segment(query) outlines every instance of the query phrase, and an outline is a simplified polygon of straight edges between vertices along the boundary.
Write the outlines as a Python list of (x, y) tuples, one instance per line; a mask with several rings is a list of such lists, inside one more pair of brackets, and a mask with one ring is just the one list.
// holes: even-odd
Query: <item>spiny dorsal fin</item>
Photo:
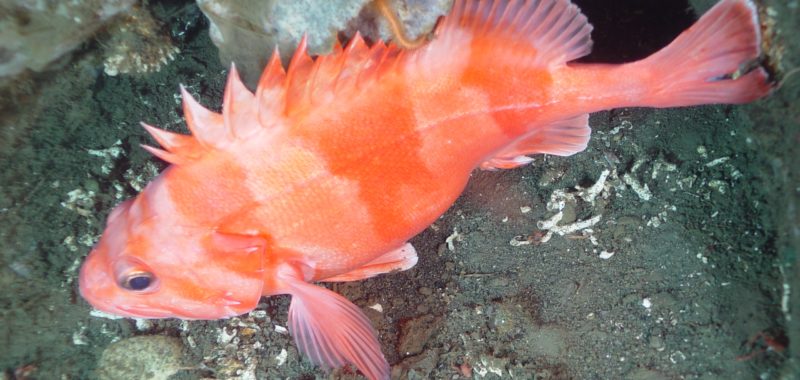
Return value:
[(144, 127), (164, 149), (144, 146), (146, 150), (172, 164), (182, 164), (196, 159), (207, 149), (222, 149), (234, 141), (244, 139), (261, 129), (272, 128), (283, 123), (287, 116), (350, 91), (358, 90), (368, 81), (377, 80), (380, 70), (387, 67), (384, 63), (398, 57), (399, 49), (379, 42), (369, 48), (358, 33), (344, 49), (337, 44), (332, 54), (313, 60), (306, 52), (307, 40), (302, 39), (287, 71), (282, 68), (279, 54), (276, 48), (259, 81), (255, 95), (244, 86), (234, 64), (231, 68), (225, 88), (221, 114), (209, 110), (196, 101), (185, 88), (181, 86), (184, 114), (191, 136), (175, 134), (146, 125)]
[[(306, 50), (306, 38), (302, 39), (288, 67), (283, 84), (284, 93), (271, 99), (259, 95), (259, 102), (284, 101), (284, 116), (305, 110), (315, 105), (343, 95), (348, 91), (359, 89), (369, 82), (377, 80), (380, 75), (387, 67), (384, 63), (399, 57), (400, 49), (392, 45), (387, 45), (379, 41), (371, 47), (367, 46), (360, 34), (356, 33), (344, 49), (338, 43), (331, 54), (311, 59)], [(266, 93), (268, 88), (273, 88), (275, 73), (260, 81), (257, 91)], [(269, 108), (262, 104), (261, 109)]]
[(142, 145), (143, 148), (158, 157), (172, 164), (180, 164), (185, 163), (189, 160), (197, 157), (203, 150), (196, 140), (190, 136), (174, 133), (154, 127), (144, 123), (140, 124), (159, 144), (164, 149), (160, 149), (146, 145)]
[(191, 134), (190, 136), (177, 134), (156, 128), (144, 123), (142, 125), (164, 149), (143, 145), (143, 149), (172, 164), (184, 164), (200, 157), (209, 149), (221, 148), (238, 138), (253, 130), (253, 126), (256, 122), (248, 119), (248, 114), (253, 120), (255, 105), (254, 97), (242, 84), (234, 67), (232, 67), (226, 87), (222, 114), (210, 111), (197, 102), (191, 95), (184, 86), (180, 86), (183, 102), (184, 117)]

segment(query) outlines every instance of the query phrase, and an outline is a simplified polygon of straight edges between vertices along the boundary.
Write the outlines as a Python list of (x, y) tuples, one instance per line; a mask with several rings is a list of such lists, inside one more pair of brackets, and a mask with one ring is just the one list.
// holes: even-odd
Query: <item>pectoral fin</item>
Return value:
[(332, 277), (327, 278), (320, 280), (327, 282), (342, 282), (362, 280), (368, 278), (381, 274), (388, 273), (394, 271), (403, 271), (411, 268), (418, 262), (417, 252), (409, 242), (394, 250), (388, 252), (378, 257), (364, 265), (352, 271)]
[(390, 367), (383, 355), (375, 331), (362, 311), (355, 305), (340, 295), (324, 288), (310, 284), (296, 277), (283, 277), (292, 299), (289, 310), (289, 329), (299, 350), (317, 364), (326, 369), (336, 368), (352, 362), (368, 379), (389, 379)]

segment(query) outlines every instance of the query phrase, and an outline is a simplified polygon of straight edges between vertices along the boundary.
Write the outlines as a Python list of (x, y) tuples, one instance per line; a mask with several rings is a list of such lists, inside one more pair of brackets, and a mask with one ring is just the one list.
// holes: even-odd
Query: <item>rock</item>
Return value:
[(307, 33), (309, 54), (324, 54), (330, 52), (339, 31), (344, 29), (349, 21), (355, 18), (368, 0), (337, 0), (325, 1), (303, 0), (293, 1), (261, 0), (239, 1), (211, 0), (197, 0), (198, 5), (210, 22), (210, 37), (219, 50), (220, 59), (225, 66), (235, 62), (244, 82), (252, 89), (256, 85), (262, 69), (266, 64), (276, 45), (279, 49), (284, 63), (287, 64), (302, 36)]
[(104, 350), (98, 363), (95, 373), (96, 378), (100, 380), (165, 380), (180, 370), (185, 368), (183, 353), (183, 346), (181, 340), (177, 338), (164, 336), (137, 336), (113, 343)]
[(111, 77), (120, 74), (143, 74), (157, 71), (174, 59), (179, 52), (178, 48), (174, 46), (163, 26), (158, 22), (148, 10), (142, 7), (134, 7), (109, 27), (110, 39), (105, 43), (104, 56), (104, 72)]
[(41, 71), (50, 63), (79, 46), (116, 15), (130, 9), (135, 0), (94, 0), (59, 2), (47, 1), (3, 0), (0, 4), (0, 77), (13, 76), (27, 69)]
[[(234, 62), (245, 84), (253, 90), (263, 69), (276, 45), (279, 49), (284, 66), (288, 64), (302, 36), (307, 34), (309, 55), (329, 54), (341, 33), (351, 38), (357, 31), (372, 41), (379, 39), (388, 40), (392, 37), (386, 20), (375, 7), (372, 0), (334, 0), (326, 1), (304, 0), (293, 1), (259, 0), (226, 1), (222, 0), (198, 0), (198, 5), (210, 22), (210, 35), (219, 52), (222, 64), (227, 66)], [(439, 16), (446, 14), (453, 0), (390, 0), (389, 5), (402, 23), (407, 36), (414, 38), (429, 33), (433, 28)]]
[[(385, 0), (402, 25), (404, 31), (408, 38), (414, 40), (431, 32), (440, 16), (446, 15), (452, 7), (453, 0)], [(356, 30), (369, 40), (379, 40), (388, 41), (394, 38), (388, 22), (380, 13), (375, 5), (376, 1), (371, 1), (364, 9), (357, 19), (351, 23), (345, 34), (352, 36)]]
[(433, 315), (422, 315), (420, 317), (406, 321), (401, 324), (401, 334), (397, 350), (402, 357), (414, 356), (420, 354), (423, 350), (424, 346), (439, 329), (442, 322), (441, 318)]

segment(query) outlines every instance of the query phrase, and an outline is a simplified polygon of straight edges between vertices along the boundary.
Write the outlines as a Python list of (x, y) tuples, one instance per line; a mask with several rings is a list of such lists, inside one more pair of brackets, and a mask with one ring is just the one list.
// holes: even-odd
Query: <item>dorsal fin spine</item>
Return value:
[(294, 107), (307, 99), (303, 98), (309, 84), (309, 71), (313, 62), (307, 52), (307, 42), (308, 36), (304, 34), (289, 64), (283, 86), (285, 90), (285, 95), (283, 113), (287, 115), (296, 108)]
[(189, 136), (181, 135), (157, 128), (148, 124), (141, 122), (140, 124), (156, 141), (161, 146), (168, 151), (174, 151), (180, 149), (181, 145), (185, 145), (193, 139)]
[(140, 144), (141, 147), (150, 153), (159, 158), (171, 164), (181, 165), (188, 161), (185, 157), (157, 148), (144, 144)]
[(238, 75), (236, 68), (235, 63), (231, 63), (231, 67), (228, 76), (223, 97), (223, 107), (222, 111), (224, 128), (226, 129), (227, 134), (231, 139), (235, 138), (235, 134), (233, 130), (232, 116), (235, 111), (233, 108), (235, 103), (233, 98), (235, 91), (233, 87), (234, 86), (233, 82)]
[(175, 164), (188, 162), (196, 157), (199, 151), (204, 149), (193, 136), (179, 134), (160, 129), (142, 122), (141, 125), (164, 149), (160, 149), (142, 144), (140, 145), (149, 152), (166, 161)]
[[(257, 89), (255, 97), (257, 103), (256, 110), (256, 114), (260, 124), (267, 127), (269, 119), (274, 118), (277, 109), (284, 109), (280, 106), (285, 103), (285, 89), (283, 88), (286, 74), (281, 61), (278, 47), (276, 46), (269, 62), (262, 73)], [(268, 97), (273, 94), (272, 98)]]
[(180, 90), (182, 95), (184, 116), (188, 127), (192, 133), (192, 135), (202, 146), (209, 147), (214, 146), (218, 132), (216, 128), (221, 127), (223, 123), (222, 116), (205, 108), (193, 98), (182, 84)]
[(310, 104), (313, 104), (315, 100), (315, 90), (318, 90), (310, 84), (318, 82), (318, 77), (323, 60), (317, 59), (312, 66), (311, 71), (309, 75), (309, 79), (304, 85), (304, 89), (303, 93), (306, 101)]

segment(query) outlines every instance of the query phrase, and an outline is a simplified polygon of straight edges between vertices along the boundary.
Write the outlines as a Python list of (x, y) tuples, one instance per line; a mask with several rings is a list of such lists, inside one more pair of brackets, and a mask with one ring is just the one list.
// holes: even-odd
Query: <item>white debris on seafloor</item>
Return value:
[(652, 194), (648, 188), (647, 184), (641, 184), (633, 175), (638, 169), (645, 161), (644, 158), (636, 161), (629, 172), (624, 174), (622, 178), (624, 183), (628, 185), (640, 199), (644, 201), (648, 201), (652, 198)]
[(651, 227), (658, 228), (662, 223), (666, 223), (668, 220), (668, 210), (675, 211), (678, 209), (673, 205), (664, 205), (665, 210), (660, 212), (659, 212), (657, 216), (653, 216), (648, 220), (646, 226)]
[(85, 334), (87, 329), (86, 326), (80, 325), (78, 331), (73, 332), (72, 337), (73, 345), (88, 345), (89, 341)]
[(248, 357), (248, 359), (245, 363), (245, 368), (235, 371), (236, 375), (236, 379), (241, 380), (257, 380), (258, 378), (256, 374), (256, 370), (257, 364), (256, 360), (252, 357)]
[(140, 331), (145, 331), (150, 330), (153, 326), (153, 324), (151, 320), (147, 319), (141, 319), (137, 318), (136, 320), (135, 318), (135, 325), (137, 330)]
[[(578, 221), (564, 225), (558, 225), (564, 216), (564, 210), (568, 203), (575, 204), (577, 201), (575, 193), (570, 193), (563, 189), (553, 190), (546, 206), (547, 210), (556, 213), (548, 218), (537, 222), (537, 228), (546, 232), (545, 236), (539, 242), (544, 243), (551, 239), (554, 233), (562, 236), (589, 228), (598, 223), (602, 219), (602, 214), (596, 215), (588, 219)], [(576, 187), (578, 197), (594, 206), (594, 202), (598, 196), (608, 197), (608, 182), (609, 176), (615, 176), (610, 170), (603, 170), (595, 183), (587, 188)], [(525, 243), (516, 238), (511, 241), (511, 246), (525, 245)]]
[(601, 220), (603, 214), (598, 214), (588, 219), (577, 221), (573, 223), (561, 226), (556, 226), (553, 227), (548, 231), (558, 234), (562, 236), (586, 229), (595, 225)]
[(711, 189), (715, 190), (721, 194), (726, 194), (727, 184), (725, 181), (714, 179), (716, 180), (713, 180), (709, 181), (708, 185)]
[(730, 160), (730, 157), (722, 157), (711, 161), (705, 164), (705, 166), (710, 168), (724, 163)]
[(131, 187), (140, 193), (148, 183), (159, 174), (159, 168), (151, 161), (147, 161), (141, 170), (134, 171), (133, 168), (129, 168), (123, 175), (123, 176)]
[(563, 217), (563, 212), (560, 211), (548, 219), (537, 222), (537, 226), (540, 230), (547, 231), (546, 235), (541, 240), (542, 243), (549, 241), (552, 237), (554, 233), (562, 236), (586, 229), (595, 225), (601, 220), (602, 214), (595, 215), (591, 218), (564, 225), (558, 225), (558, 223)]
[(286, 361), (288, 357), (288, 351), (285, 349), (281, 349), (280, 353), (275, 357), (276, 362), (277, 366), (279, 366), (283, 365)]
[(238, 331), (235, 328), (231, 328), (230, 334), (227, 330), (227, 326), (223, 326), (219, 331), (217, 338), (217, 343), (222, 344), (227, 344), (232, 342), (237, 335)]
[(697, 153), (703, 158), (707, 158), (708, 156), (708, 152), (706, 147), (701, 145), (696, 148)]
[(256, 319), (263, 319), (267, 318), (267, 312), (264, 310), (254, 310), (250, 312), (249, 311), (248, 316), (253, 318)]
[(547, 219), (537, 222), (537, 227), (541, 230), (550, 230), (556, 227), (558, 222), (563, 218), (563, 212), (559, 210), (559, 212)]
[(80, 248), (76, 243), (76, 239), (74, 235), (69, 235), (63, 239), (62, 243), (69, 251), (73, 252), (77, 252), (81, 249)]
[(607, 133), (610, 135), (615, 135), (619, 133), (622, 129), (632, 129), (633, 127), (632, 123), (628, 120), (622, 120), (620, 124)]
[(606, 186), (606, 181), (611, 173), (612, 172), (607, 169), (601, 172), (600, 176), (596, 182), (588, 188), (584, 189), (578, 186), (575, 188), (579, 190), (578, 196), (593, 205), (596, 198), (599, 195), (605, 190)]
[(647, 222), (647, 226), (650, 227), (658, 228), (661, 224), (661, 220), (656, 216), (652, 216)]
[(112, 320), (123, 319), (124, 317), (107, 313), (96, 309), (92, 309), (89, 314), (94, 317), (101, 318), (110, 319)]
[(604, 250), (600, 252), (598, 256), (599, 258), (605, 260), (609, 259), (614, 256), (615, 252), (611, 251)]
[(485, 355), (481, 355), (478, 361), (474, 362), (473, 369), (476, 376), (481, 378), (485, 377), (490, 373), (500, 377), (498, 378), (503, 378), (504, 366), (502, 365), (502, 361), (496, 358), (487, 356)]
[(103, 159), (103, 163), (101, 167), (101, 172), (104, 174), (110, 174), (114, 166), (114, 159), (118, 158), (123, 152), (122, 144), (121, 140), (117, 140), (111, 147), (104, 149), (94, 150), (96, 149), (88, 149), (87, 152), (88, 154), (99, 157)]
[(367, 307), (369, 308), (376, 311), (380, 313), (383, 313), (383, 308), (381, 304), (380, 303), (376, 303), (373, 305)]
[(455, 248), (454, 241), (459, 241), (459, 242), (463, 240), (463, 235), (459, 234), (456, 228), (454, 228), (452, 234), (446, 238), (445, 242), (449, 251), (454, 252)]
[(791, 287), (789, 283), (785, 272), (784, 265), (780, 265), (779, 268), (780, 273), (783, 280), (782, 289), (781, 306), (781, 310), (784, 315), (784, 317), (787, 322), (791, 322), (792, 318), (790, 305), (791, 293)]
[(667, 162), (661, 160), (657, 160), (653, 166), (653, 169), (651, 175), (651, 179), (655, 180), (663, 172), (673, 172), (677, 171), (677, 165)]
[(577, 202), (574, 193), (569, 193), (563, 189), (557, 189), (552, 192), (549, 200), (546, 205), (546, 209), (549, 211), (558, 212), (562, 211), (566, 206), (567, 202), (573, 203)]
[(630, 175), (630, 173), (625, 173), (622, 178), (625, 184), (627, 184), (642, 201), (648, 201), (652, 198), (652, 194), (647, 184), (643, 185)]
[(691, 175), (677, 181), (678, 187), (682, 190), (687, 190), (692, 189), (692, 188), (694, 184), (697, 180), (697, 176), (695, 175)]
[(61, 202), (61, 206), (67, 209), (75, 212), (81, 216), (86, 217), (91, 216), (93, 212), (95, 192), (90, 190), (85, 190), (81, 188), (78, 188), (67, 193), (67, 201)]
[(532, 244), (532, 240), (525, 236), (521, 235), (517, 235), (509, 241), (510, 245), (515, 247)]

